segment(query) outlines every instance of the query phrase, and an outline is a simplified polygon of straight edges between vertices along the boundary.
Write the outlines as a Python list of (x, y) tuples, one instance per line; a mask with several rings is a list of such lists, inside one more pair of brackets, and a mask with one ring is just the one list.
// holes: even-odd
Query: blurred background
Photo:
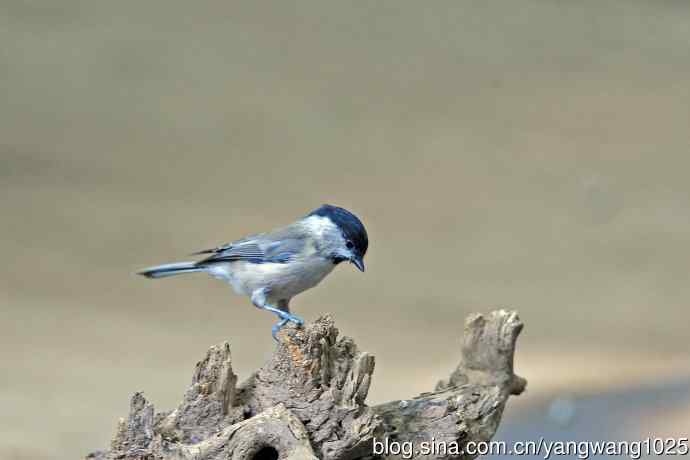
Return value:
[(132, 274), (141, 267), (185, 258), (191, 252), (290, 222), (326, 201), (349, 208), (365, 221), (371, 240), (365, 275), (344, 264), (318, 287), (293, 300), (293, 310), (309, 321), (331, 312), (342, 332), (378, 358), (369, 400), (372, 404), (429, 390), (456, 365), (464, 316), (501, 307), (517, 309), (526, 325), (518, 345), (515, 370), (530, 381), (527, 394), (511, 400), (498, 439), (533, 438), (548, 431), (552, 437), (622, 439), (687, 434), (690, 429), (690, 282), (690, 184), (688, 180), (690, 108), (690, 4), (684, 1), (558, 1), (338, 2), (32, 1), (0, 0), (0, 250), (5, 262), (0, 267), (0, 459), (79, 459), (92, 450), (107, 447), (119, 417), (127, 414), (130, 394), (141, 389), (159, 410), (174, 408), (191, 378), (193, 366), (210, 345), (229, 339), (240, 380), (259, 367), (274, 348), (269, 329), (274, 320), (219, 282), (199, 275), (151, 282)]

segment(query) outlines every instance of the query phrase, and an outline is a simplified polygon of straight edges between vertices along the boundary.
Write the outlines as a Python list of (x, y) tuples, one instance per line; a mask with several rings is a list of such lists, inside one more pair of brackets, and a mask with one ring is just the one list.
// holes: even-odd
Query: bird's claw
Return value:
[(292, 317), (294, 318), (290, 320), (295, 323), (298, 327), (302, 327), (304, 324), (304, 320), (298, 317)]
[(292, 315), (288, 313), (285, 313), (282, 317), (283, 320), (287, 322), (288, 321), (295, 323), (298, 327), (303, 325), (304, 324), (304, 320), (296, 316)]
[(304, 325), (304, 320), (296, 316), (291, 315), (287, 313), (281, 316), (282, 319), (272, 327), (272, 336), (274, 340), (278, 341), (277, 334), (282, 327), (289, 322), (294, 322), (299, 329)]
[(288, 321), (287, 319), (284, 319), (272, 326), (272, 336), (275, 341), (278, 341), (277, 334), (279, 331)]

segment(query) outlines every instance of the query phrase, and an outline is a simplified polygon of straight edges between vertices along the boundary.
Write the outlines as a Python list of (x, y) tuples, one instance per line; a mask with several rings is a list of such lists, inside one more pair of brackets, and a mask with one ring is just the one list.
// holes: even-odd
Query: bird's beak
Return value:
[(354, 264), (361, 272), (365, 272), (365, 266), (363, 260), (361, 256), (355, 256), (350, 260), (352, 264)]

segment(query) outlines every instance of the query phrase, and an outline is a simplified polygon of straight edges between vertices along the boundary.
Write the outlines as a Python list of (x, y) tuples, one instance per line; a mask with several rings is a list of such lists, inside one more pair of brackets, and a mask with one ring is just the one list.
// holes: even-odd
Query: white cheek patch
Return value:
[(349, 250), (343, 249), (339, 249), (336, 251), (337, 255), (345, 259), (349, 259), (352, 255), (352, 254)]
[(329, 257), (333, 255), (339, 255), (345, 258), (350, 258), (350, 252), (345, 247), (345, 240), (339, 227), (326, 217), (313, 215), (306, 218), (303, 221), (304, 228), (311, 234), (313, 239), (319, 242), (315, 245), (322, 256)]
[(329, 219), (325, 217), (321, 216), (313, 215), (315, 216), (310, 216), (302, 221), (307, 229), (316, 236), (322, 238), (327, 235), (332, 235), (339, 234), (339, 231), (336, 225)]

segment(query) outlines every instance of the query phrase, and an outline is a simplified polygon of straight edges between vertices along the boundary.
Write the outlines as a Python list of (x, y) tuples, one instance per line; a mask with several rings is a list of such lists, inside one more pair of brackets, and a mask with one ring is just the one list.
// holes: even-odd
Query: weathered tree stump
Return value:
[[(227, 342), (210, 348), (205, 358), (196, 365), (192, 382), (179, 406), (171, 412), (155, 414), (153, 406), (138, 392), (132, 397), (128, 419), (121, 419), (109, 450), (92, 453), (87, 458), (95, 459), (264, 460), (273, 459), (288, 460), (346, 460), (384, 458), (400, 458), (393, 455), (378, 457), (373, 454), (373, 441), (413, 442), (419, 445), (424, 441), (462, 444), (488, 441), (495, 433), (508, 396), (521, 394), (527, 382), (513, 373), (513, 353), (522, 325), (516, 313), (500, 310), (487, 315), (473, 314), (466, 320), (460, 362), (448, 379), (438, 383), (435, 391), (405, 400), (369, 407), (365, 403), (374, 367), (374, 356), (358, 350), (351, 338), (340, 338), (331, 318), (326, 316), (303, 328), (287, 326), (281, 330), (276, 351), (265, 365), (239, 386), (231, 365), (230, 347)], [(432, 453), (414, 458), (471, 458), (469, 456)]]

